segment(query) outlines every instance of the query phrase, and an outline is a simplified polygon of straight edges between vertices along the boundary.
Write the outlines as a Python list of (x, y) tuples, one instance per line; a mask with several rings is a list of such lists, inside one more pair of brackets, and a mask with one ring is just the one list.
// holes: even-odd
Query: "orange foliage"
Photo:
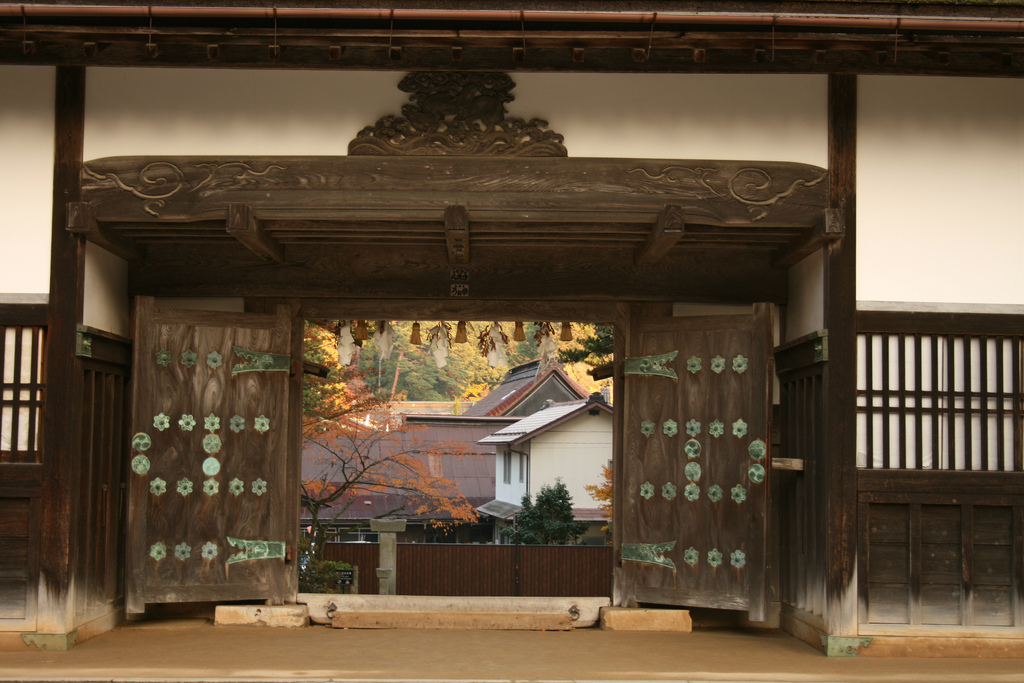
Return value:
[[(589, 485), (585, 485), (584, 488), (593, 499), (599, 502), (598, 508), (604, 511), (607, 518), (611, 523), (612, 515), (612, 469), (602, 464), (602, 480), (599, 484)], [(603, 530), (608, 531), (608, 526), (604, 526)]]

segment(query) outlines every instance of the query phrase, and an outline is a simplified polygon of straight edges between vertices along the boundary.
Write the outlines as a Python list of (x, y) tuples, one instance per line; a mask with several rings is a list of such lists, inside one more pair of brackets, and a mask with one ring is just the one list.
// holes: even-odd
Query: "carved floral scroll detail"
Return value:
[(675, 197), (695, 200), (720, 199), (731, 200), (746, 206), (754, 223), (768, 217), (771, 208), (799, 193), (801, 189), (814, 187), (827, 179), (827, 172), (820, 169), (810, 176), (780, 183), (765, 168), (745, 167), (736, 170), (727, 177), (722, 174), (722, 169), (696, 166), (669, 165), (653, 173), (642, 167), (628, 169), (627, 173), (639, 175), (635, 189), (646, 192), (661, 192), (671, 189)]
[(563, 143), (563, 136), (547, 129), (547, 122), (539, 118), (525, 119), (508, 116), (504, 105), (514, 99), (510, 92), (516, 85), (506, 73), (489, 73), (417, 72), (408, 74), (399, 84), (399, 89), (410, 94), (410, 103), (402, 106), (402, 116), (388, 115), (362, 130), (349, 144), (349, 155), (446, 155), (563, 157), (568, 155)]

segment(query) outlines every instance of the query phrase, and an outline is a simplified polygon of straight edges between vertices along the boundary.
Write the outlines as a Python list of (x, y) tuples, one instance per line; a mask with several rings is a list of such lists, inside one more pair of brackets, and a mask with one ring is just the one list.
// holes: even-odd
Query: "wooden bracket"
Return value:
[(445, 208), (444, 217), (445, 229), (450, 264), (464, 264), (469, 262), (469, 216), (466, 207), (459, 205), (450, 205)]
[(280, 263), (284, 261), (284, 251), (281, 245), (268, 234), (264, 230), (255, 217), (251, 205), (230, 203), (227, 209), (227, 232), (255, 254), (266, 261), (274, 260)]
[(829, 208), (824, 210), (822, 215), (808, 236), (796, 239), (780, 249), (772, 263), (774, 268), (788, 268), (794, 265), (807, 256), (828, 244), (838, 240), (845, 235), (845, 221), (843, 211), (837, 208)]
[(652, 264), (662, 259), (672, 247), (676, 245), (684, 233), (685, 221), (682, 206), (673, 204), (669, 204), (664, 207), (658, 215), (658, 219), (648, 235), (645, 243), (639, 250), (635, 258), (635, 265)]
[(67, 207), (67, 220), (66, 229), (70, 232), (84, 236), (87, 240), (127, 260), (142, 260), (142, 255), (140, 250), (131, 239), (115, 235), (96, 220), (92, 206), (86, 202), (68, 202)]

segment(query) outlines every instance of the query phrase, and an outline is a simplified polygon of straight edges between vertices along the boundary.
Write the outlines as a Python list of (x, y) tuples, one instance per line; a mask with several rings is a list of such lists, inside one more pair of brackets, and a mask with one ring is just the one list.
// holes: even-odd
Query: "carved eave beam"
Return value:
[(262, 227), (255, 217), (252, 207), (244, 204), (229, 204), (227, 211), (227, 232), (255, 254), (266, 261), (275, 261), (279, 263), (284, 262), (284, 250)]
[(638, 250), (635, 260), (635, 265), (653, 264), (661, 260), (679, 241), (683, 236), (685, 223), (683, 210), (680, 205), (669, 204), (662, 209), (643, 246)]
[(96, 220), (92, 206), (86, 202), (69, 202), (67, 206), (67, 223), (66, 228), (69, 232), (82, 235), (89, 241), (126, 260), (142, 260), (142, 251), (131, 239), (115, 235), (108, 229)]
[(469, 216), (466, 207), (459, 205), (450, 205), (445, 208), (444, 216), (445, 230), (449, 260), (452, 265), (469, 263)]
[(772, 263), (773, 267), (782, 269), (789, 268), (819, 249), (828, 244), (842, 238), (845, 233), (844, 213), (837, 209), (825, 209), (820, 219), (816, 223), (810, 234), (783, 247), (776, 256)]

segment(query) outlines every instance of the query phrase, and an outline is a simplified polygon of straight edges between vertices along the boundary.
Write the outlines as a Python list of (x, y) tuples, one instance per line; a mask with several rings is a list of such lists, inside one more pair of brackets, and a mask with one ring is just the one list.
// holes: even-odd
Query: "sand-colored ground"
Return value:
[(587, 629), (565, 632), (337, 630), (322, 626), (297, 629), (214, 625), (194, 620), (157, 624), (146, 622), (126, 625), (77, 645), (72, 651), (0, 653), (0, 681), (64, 680), (121, 681), (203, 680), (207, 681), (338, 680), (576, 681), (617, 680), (732, 681), (850, 681), (951, 682), (1024, 681), (1024, 659), (943, 659), (827, 658), (803, 642), (776, 631), (706, 630), (690, 634), (621, 632)]

